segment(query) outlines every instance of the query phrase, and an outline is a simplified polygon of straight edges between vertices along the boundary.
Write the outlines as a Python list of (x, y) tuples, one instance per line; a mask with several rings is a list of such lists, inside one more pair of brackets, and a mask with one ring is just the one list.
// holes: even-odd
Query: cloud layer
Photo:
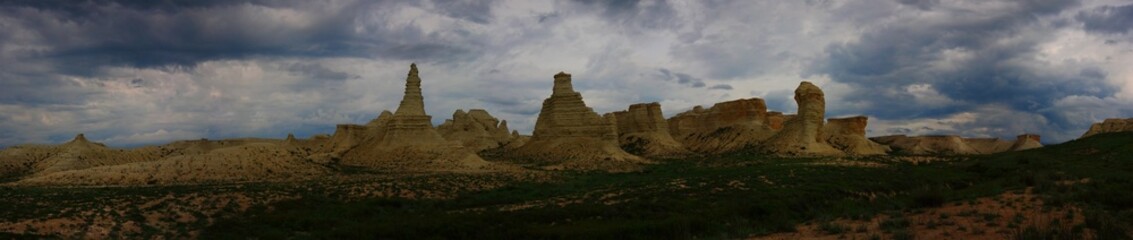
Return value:
[(522, 132), (530, 132), (543, 98), (548, 97), (553, 73), (570, 72), (588, 104), (600, 112), (618, 111), (635, 102), (660, 102), (667, 115), (715, 102), (748, 97), (765, 97), (771, 110), (793, 112), (792, 90), (801, 81), (812, 81), (827, 91), (828, 116), (871, 115), (870, 135), (905, 134), (948, 134), (1007, 137), (1026, 132), (1042, 134), (1048, 143), (1073, 139), (1094, 122), (1113, 117), (1133, 117), (1133, 18), (1133, 4), (1120, 1), (1080, 1), (1042, 0), (1014, 1), (533, 1), (373, 1), (329, 0), (321, 1), (95, 1), (67, 4), (33, 2), (0, 2), (0, 145), (62, 142), (79, 132), (114, 146), (133, 146), (196, 138), (309, 136), (333, 131), (334, 124), (364, 122), (398, 103), (409, 62), (420, 64), (428, 112), (438, 124), (457, 109), (484, 108)]

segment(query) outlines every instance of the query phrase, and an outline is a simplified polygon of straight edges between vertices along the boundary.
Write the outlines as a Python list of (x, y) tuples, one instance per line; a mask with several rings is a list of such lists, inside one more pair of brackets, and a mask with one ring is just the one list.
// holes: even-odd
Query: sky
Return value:
[(796, 112), (793, 91), (801, 81), (811, 81), (826, 91), (826, 117), (869, 116), (868, 136), (945, 134), (1012, 139), (1022, 133), (1039, 133), (1047, 144), (1077, 139), (1093, 123), (1108, 118), (1133, 118), (1133, 2), (1126, 0), (994, 0), (616, 1), (465, 0), (399, 1), (311, 0), (278, 1), (0, 1), (0, 148), (25, 143), (62, 143), (79, 133), (112, 146), (129, 147), (188, 139), (252, 137), (281, 138), (292, 132), (299, 138), (332, 133), (336, 124), (364, 124), (384, 110), (394, 111), (401, 99), (408, 66), (415, 61), (420, 69), (427, 112), (438, 125), (458, 109), (485, 109), (521, 133), (530, 134), (544, 98), (549, 97), (555, 72), (571, 72), (576, 90), (597, 113), (623, 110), (633, 103), (659, 102), (666, 116), (722, 101), (756, 97), (765, 99), (770, 111)]

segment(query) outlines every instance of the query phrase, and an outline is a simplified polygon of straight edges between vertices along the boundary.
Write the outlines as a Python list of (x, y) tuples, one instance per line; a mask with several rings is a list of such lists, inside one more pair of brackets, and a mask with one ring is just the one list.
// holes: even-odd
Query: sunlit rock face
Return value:
[(865, 134), (868, 121), (868, 117), (862, 116), (845, 118), (832, 118), (828, 119), (822, 131), (823, 137), (831, 146), (844, 152), (851, 155), (879, 155), (886, 154), (891, 148), (867, 139)]
[(774, 130), (768, 125), (769, 121), (764, 100), (756, 98), (741, 99), (717, 103), (707, 109), (697, 106), (690, 110), (676, 115), (668, 119), (669, 131), (675, 139), (691, 151), (701, 153), (721, 153), (735, 151), (751, 147), (760, 144), (774, 134)]
[(764, 152), (780, 155), (843, 155), (843, 152), (830, 146), (822, 136), (823, 127), (825, 119), (825, 103), (824, 94), (821, 89), (809, 82), (803, 81), (795, 91), (794, 98), (798, 106), (798, 111), (797, 115), (784, 123), (783, 129), (765, 142), (762, 147)]
[(1133, 118), (1123, 119), (1111, 118), (1113, 119), (1106, 119), (1102, 122), (1093, 124), (1080, 138), (1083, 138), (1091, 136), (1102, 133), (1119, 132), (1133, 132)]
[(541, 162), (553, 169), (597, 170), (610, 171), (630, 171), (639, 168), (638, 164), (646, 162), (643, 158), (627, 153), (619, 147), (614, 119), (604, 118), (585, 105), (581, 94), (573, 90), (571, 74), (560, 72), (554, 76), (553, 94), (544, 101), (531, 138), (522, 146), (511, 152), (517, 157), (530, 159)]

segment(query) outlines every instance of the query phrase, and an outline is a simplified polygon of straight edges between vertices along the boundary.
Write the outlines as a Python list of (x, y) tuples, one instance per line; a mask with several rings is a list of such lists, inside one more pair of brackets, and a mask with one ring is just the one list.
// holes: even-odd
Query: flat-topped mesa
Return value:
[(757, 145), (773, 135), (774, 131), (767, 126), (768, 117), (764, 100), (756, 98), (740, 99), (717, 103), (708, 109), (698, 106), (689, 111), (678, 114), (668, 120), (670, 132), (674, 138), (690, 151), (702, 153), (722, 153), (740, 150)]
[(825, 103), (824, 94), (821, 89), (809, 82), (803, 81), (795, 91), (795, 97), (798, 107), (798, 112), (797, 116), (788, 120), (784, 125), (783, 129), (770, 138), (762, 147), (765, 152), (782, 155), (842, 155), (842, 152), (830, 146), (822, 137), (825, 109)]
[(1092, 124), (1088, 131), (1083, 134), (1080, 138), (1083, 138), (1091, 136), (1102, 133), (1119, 132), (1133, 132), (1133, 118), (1124, 119), (1114, 118), (1106, 119), (1103, 122), (1099, 123)]
[(680, 113), (668, 120), (669, 122), (670, 133), (677, 137), (693, 133), (713, 131), (719, 128), (736, 126), (736, 125), (759, 126), (766, 125), (768, 118), (768, 114), (766, 104), (764, 100), (759, 98), (752, 98), (748, 99), (740, 99), (717, 103), (707, 110), (700, 106), (696, 106), (692, 110)]
[(890, 151), (890, 148), (870, 140), (865, 137), (866, 129), (868, 121), (868, 117), (864, 116), (855, 116), (857, 117), (839, 118), (829, 118), (822, 132), (823, 138), (833, 147), (851, 155), (882, 155)]
[(962, 140), (972, 148), (980, 154), (987, 154), (1003, 152), (1010, 150), (1014, 143), (1010, 141), (1006, 141), (998, 138), (963, 138)]
[(642, 103), (630, 105), (627, 110), (610, 113), (610, 118), (617, 126), (619, 138), (619, 143), (623, 149), (630, 153), (649, 157), (662, 156), (679, 156), (691, 153), (675, 140), (669, 132), (669, 126), (664, 118), (659, 102), (652, 103)]
[(541, 111), (536, 122), (532, 137), (524, 144), (512, 152), (516, 157), (541, 161), (550, 169), (598, 170), (612, 171), (627, 171), (640, 169), (639, 163), (645, 163), (644, 159), (625, 152), (619, 147), (616, 129), (610, 118), (604, 118), (585, 105), (581, 94), (572, 90), (570, 74), (560, 72), (554, 76), (554, 85), (552, 95), (544, 100)]
[(887, 145), (892, 148), (894, 153), (913, 155), (967, 155), (982, 154), (984, 153), (968, 144), (970, 143), (959, 136), (951, 135), (935, 135), (911, 137), (904, 135), (891, 135), (893, 136), (872, 137), (871, 140)]

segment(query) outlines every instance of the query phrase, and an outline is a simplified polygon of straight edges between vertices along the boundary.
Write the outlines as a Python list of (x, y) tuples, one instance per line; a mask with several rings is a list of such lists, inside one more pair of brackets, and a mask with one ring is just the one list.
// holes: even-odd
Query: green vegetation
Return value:
[[(1016, 226), (1017, 240), (1081, 235), (1088, 228), (1100, 239), (1129, 239), (1133, 220), (1133, 133), (1101, 134), (1090, 138), (1034, 150), (981, 156), (960, 157), (950, 161), (916, 164), (880, 157), (832, 161), (828, 159), (775, 158), (748, 152), (673, 160), (649, 166), (641, 173), (562, 172), (548, 182), (516, 181), (495, 189), (483, 191), (461, 191), (451, 200), (414, 200), (392, 197), (357, 199), (342, 198), (349, 189), (323, 183), (254, 184), (202, 186), (92, 189), (88, 188), (0, 188), (0, 200), (8, 206), (0, 210), (3, 219), (19, 219), (36, 216), (77, 214), (70, 209), (101, 208), (101, 199), (124, 198), (157, 198), (171, 194), (229, 192), (270, 192), (294, 195), (291, 199), (268, 205), (253, 205), (249, 211), (223, 210), (219, 221), (206, 227), (200, 238), (208, 239), (255, 238), (331, 238), (336, 239), (375, 238), (413, 239), (426, 238), (486, 238), (499, 239), (562, 238), (577, 239), (732, 238), (794, 231), (798, 224), (814, 222), (823, 233), (836, 234), (866, 231), (833, 223), (835, 219), (868, 219), (880, 214), (888, 215), (880, 224), (881, 229), (895, 239), (911, 239), (914, 234), (902, 214), (950, 204), (975, 204), (974, 199), (1032, 187), (1048, 206), (1073, 205), (1082, 208), (1086, 218), (1084, 225), (1071, 227), (1023, 225), (1022, 219), (975, 212), (938, 215), (940, 225), (953, 217), (976, 216), (998, 224)], [(397, 181), (414, 183), (395, 187), (404, 190), (438, 188), (433, 181), (418, 181), (411, 177)], [(123, 212), (122, 218), (141, 220), (138, 209)], [(343, 169), (346, 175), (375, 174), (355, 169)], [(204, 228), (205, 221), (197, 221), (190, 229)], [(981, 229), (959, 229), (979, 233)], [(147, 206), (154, 210), (168, 206)]]

